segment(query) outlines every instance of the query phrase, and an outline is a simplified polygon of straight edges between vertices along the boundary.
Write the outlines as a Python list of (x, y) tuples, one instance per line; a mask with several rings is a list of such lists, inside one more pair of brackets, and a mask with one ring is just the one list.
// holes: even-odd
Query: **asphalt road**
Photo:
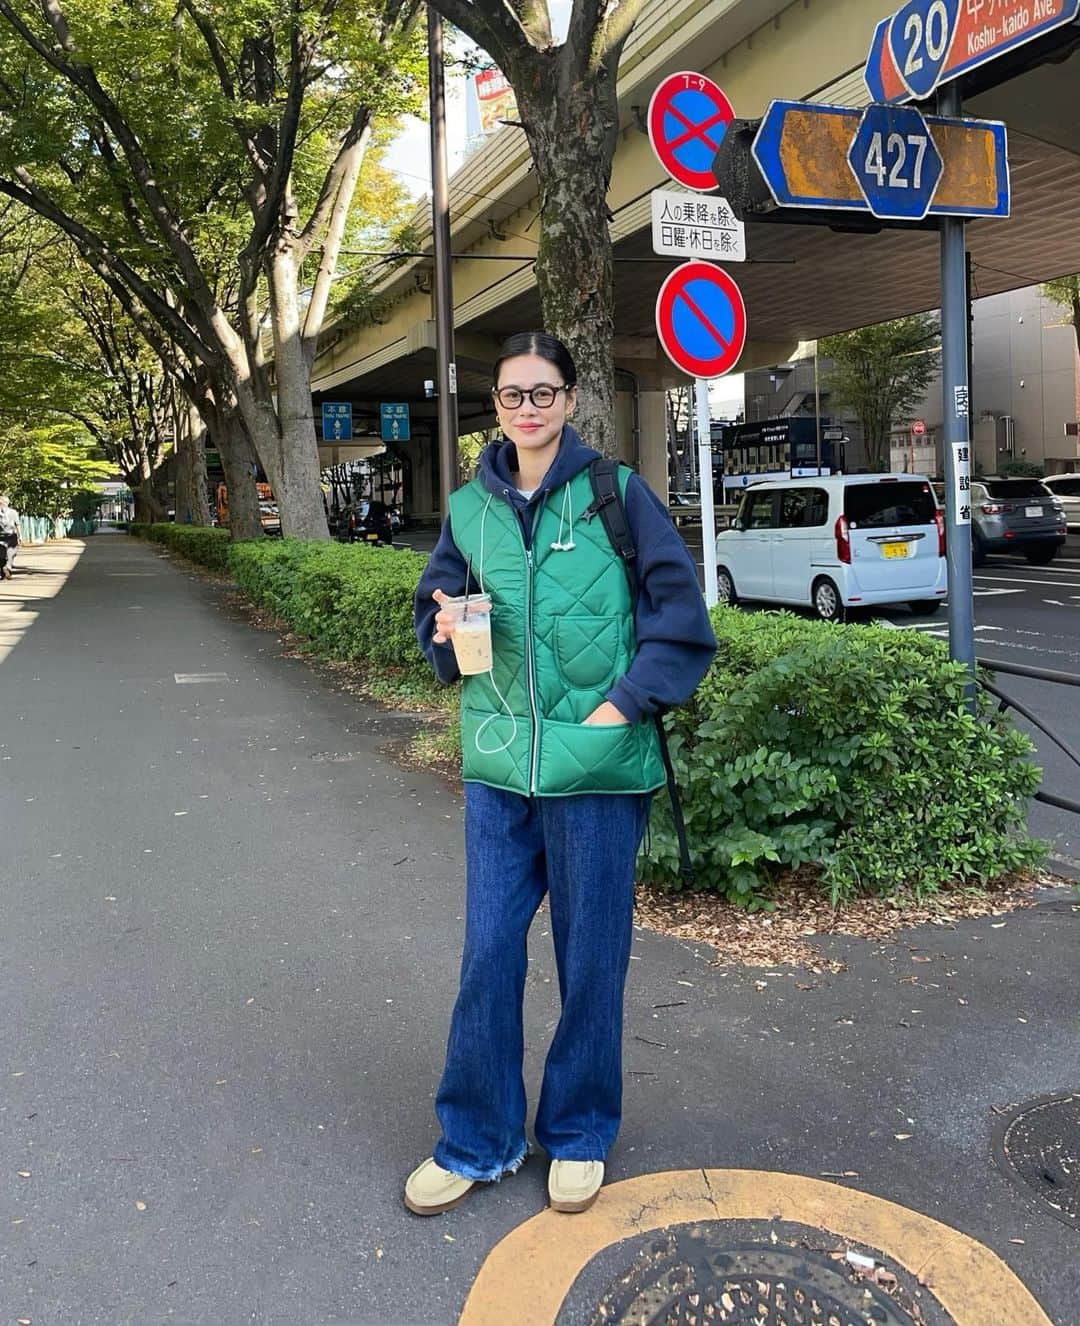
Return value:
[[(460, 796), (437, 777), (402, 770), (382, 750), (411, 720), (361, 704), (232, 609), (227, 593), (131, 539), (101, 537), (24, 552), (18, 578), (0, 587), (0, 815), (5, 873), (0, 902), (0, 1300), (4, 1320), (40, 1326), (243, 1326), (451, 1326), (492, 1247), (545, 1206), (544, 1156), (442, 1218), (422, 1221), (403, 1210), (401, 1182), (434, 1141), (432, 1104), (459, 967), (463, 860)], [(991, 1158), (995, 1107), (1080, 1086), (1080, 1034), (1062, 994), (1074, 979), (1080, 909), (1060, 893), (1028, 912), (906, 932), (896, 945), (838, 936), (819, 944), (844, 970), (717, 968), (712, 950), (636, 928), (627, 996), (624, 1126), (607, 1168), (610, 1181), (715, 1166), (806, 1175), (920, 1211), (984, 1243), (1029, 1286), (1056, 1326), (1075, 1326), (1080, 1286), (1074, 1231), (1004, 1175)], [(558, 988), (544, 913), (530, 935), (525, 1077), (532, 1102), (558, 1011)], [(568, 1297), (557, 1326), (588, 1326), (603, 1281), (594, 1267)], [(527, 1305), (510, 1301), (494, 1319), (518, 1325)]]

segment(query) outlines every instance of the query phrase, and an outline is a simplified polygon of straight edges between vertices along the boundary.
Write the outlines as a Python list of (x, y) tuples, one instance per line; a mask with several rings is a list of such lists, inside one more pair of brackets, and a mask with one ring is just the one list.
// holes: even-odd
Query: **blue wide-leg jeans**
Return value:
[(452, 1015), (445, 1068), (436, 1098), (436, 1113), (442, 1132), (433, 1157), (441, 1167), (475, 1180), (493, 1180), (517, 1169), (526, 1155), (523, 1014), (528, 928), (546, 893), (549, 903), (562, 1011), (547, 1057), (535, 1123), (536, 1139), (553, 1159), (603, 1160), (615, 1138), (621, 1118), (623, 994), (631, 944), (635, 856), (646, 825), (650, 796), (625, 794), (530, 798), (471, 782), (466, 784), (466, 897), (465, 936), (459, 992)]

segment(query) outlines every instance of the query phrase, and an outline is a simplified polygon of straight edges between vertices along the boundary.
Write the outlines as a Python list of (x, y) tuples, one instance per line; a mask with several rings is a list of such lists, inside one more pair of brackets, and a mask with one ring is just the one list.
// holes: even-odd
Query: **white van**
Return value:
[(905, 602), (916, 612), (936, 613), (947, 593), (944, 518), (928, 479), (917, 475), (877, 474), (763, 481), (745, 490), (732, 526), (718, 535), (716, 542), (718, 597), (731, 605), (739, 599), (811, 606), (823, 620), (839, 620), (847, 607)]

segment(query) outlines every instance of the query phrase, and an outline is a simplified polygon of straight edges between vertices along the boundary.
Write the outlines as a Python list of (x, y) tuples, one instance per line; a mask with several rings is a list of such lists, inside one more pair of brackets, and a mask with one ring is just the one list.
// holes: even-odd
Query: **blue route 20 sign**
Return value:
[(873, 104), (865, 110), (849, 152), (849, 164), (872, 213), (880, 219), (921, 222), (928, 214), (943, 173), (943, 160), (923, 115), (913, 108)]

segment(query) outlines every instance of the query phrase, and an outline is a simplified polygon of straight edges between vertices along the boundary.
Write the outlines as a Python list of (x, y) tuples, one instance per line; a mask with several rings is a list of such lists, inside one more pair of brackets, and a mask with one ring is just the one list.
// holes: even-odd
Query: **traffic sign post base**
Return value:
[(695, 381), (695, 413), (698, 444), (700, 499), (702, 520), (704, 587), (706, 605), (711, 608), (718, 603), (716, 544), (716, 529), (713, 478), (711, 423), (708, 381), (700, 378)]

